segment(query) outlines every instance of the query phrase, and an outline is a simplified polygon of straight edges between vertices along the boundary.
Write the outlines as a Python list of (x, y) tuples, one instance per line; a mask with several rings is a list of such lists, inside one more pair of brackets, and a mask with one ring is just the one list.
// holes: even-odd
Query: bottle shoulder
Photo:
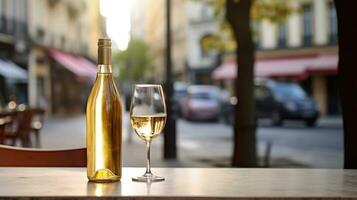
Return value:
[(110, 79), (106, 80), (98, 80), (97, 78), (95, 82), (94, 82), (89, 95), (88, 99), (89, 103), (91, 100), (100, 99), (108, 101), (119, 101), (121, 104), (121, 98), (120, 93), (114, 81), (115, 80)]

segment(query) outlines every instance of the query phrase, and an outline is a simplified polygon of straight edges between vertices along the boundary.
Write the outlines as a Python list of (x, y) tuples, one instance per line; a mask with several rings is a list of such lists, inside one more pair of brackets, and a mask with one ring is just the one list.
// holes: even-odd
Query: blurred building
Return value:
[[(146, 5), (146, 13), (143, 21), (145, 29), (144, 39), (149, 46), (153, 57), (155, 66), (154, 71), (148, 77), (155, 82), (163, 82), (165, 77), (165, 59), (166, 39), (165, 41), (166, 33), (166, 21), (165, 0), (147, 0)], [(173, 80), (186, 80), (187, 71), (186, 68), (186, 56), (187, 22), (186, 16), (182, 14), (185, 8), (185, 0), (171, 0), (171, 13), (172, 19), (171, 23), (172, 33), (172, 62)], [(133, 24), (131, 29), (135, 31), (136, 27), (141, 27)]]
[(26, 69), (28, 56), (27, 56), (29, 48), (29, 42), (27, 32), (28, 29), (27, 18), (28, 13), (27, 8), (28, 1), (24, 0), (0, 0), (0, 107), (5, 106), (11, 99), (20, 103), (27, 103), (27, 73)]
[[(291, 80), (299, 82), (312, 97), (319, 103), (321, 114), (339, 114), (340, 110), (337, 87), (337, 68), (338, 56), (337, 33), (337, 19), (333, 1), (329, 0), (296, 0), (291, 1), (292, 5), (299, 12), (294, 12), (282, 23), (272, 23), (267, 20), (256, 22), (252, 26), (257, 36), (255, 41), (257, 50), (255, 69), (256, 76), (269, 77), (276, 79)], [(225, 82), (232, 82), (236, 75), (235, 59), (228, 56), (225, 63), (218, 67), (213, 73), (213, 78)]]
[(96, 57), (97, 40), (104, 32), (102, 22), (102, 18), (99, 13), (99, 0), (92, 1), (78, 0), (80, 1), (60, 0), (27, 0), (28, 8), (28, 36), (31, 43), (28, 61), (29, 81), (28, 85), (29, 103), (32, 106), (46, 107), (51, 112), (55, 114), (62, 114), (77, 113), (82, 111), (85, 105), (89, 89), (89, 83), (94, 79), (96, 71), (94, 61)]
[(219, 54), (214, 51), (205, 51), (203, 47), (203, 40), (205, 37), (209, 37), (216, 33), (219, 28), (220, 20), (215, 17), (213, 8), (209, 5), (207, 1), (186, 1), (186, 9), (181, 12), (187, 12), (188, 20), (188, 31), (186, 44), (187, 59), (187, 63), (189, 71), (189, 82), (197, 84), (208, 84), (212, 82), (211, 73), (214, 68), (218, 64), (219, 60)]
[(147, 13), (147, 8), (149, 1), (147, 0), (132, 0), (130, 6), (130, 17), (131, 31), (130, 29), (131, 38), (136, 38), (140, 39), (145, 40), (146, 31), (147, 27), (146, 21)]
[(99, 13), (99, 0), (86, 1), (82, 0), (73, 1), (69, 0), (0, 0), (0, 103), (2, 108), (10, 100), (38, 107), (45, 107), (49, 112), (58, 113), (65, 113), (80, 112), (84, 107), (89, 88), (89, 84), (94, 78), (96, 71), (95, 62), (97, 48), (96, 41), (101, 36), (105, 36), (105, 30), (103, 20)]

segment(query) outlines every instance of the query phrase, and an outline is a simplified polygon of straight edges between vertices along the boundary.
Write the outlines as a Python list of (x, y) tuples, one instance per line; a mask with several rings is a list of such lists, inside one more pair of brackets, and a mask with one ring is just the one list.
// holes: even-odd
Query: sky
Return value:
[(116, 47), (120, 50), (124, 50), (127, 48), (130, 37), (130, 4), (128, 0), (100, 0), (100, 14), (106, 17), (106, 23), (107, 33), (114, 43)]

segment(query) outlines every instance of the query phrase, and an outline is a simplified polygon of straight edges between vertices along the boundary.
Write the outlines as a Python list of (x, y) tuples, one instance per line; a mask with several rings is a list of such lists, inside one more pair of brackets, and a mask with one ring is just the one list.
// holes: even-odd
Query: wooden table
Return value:
[(318, 199), (357, 198), (357, 171), (353, 170), (296, 169), (266, 169), (192, 168), (153, 168), (154, 172), (165, 177), (167, 181), (155, 183), (140, 183), (131, 181), (131, 177), (143, 173), (144, 168), (124, 168), (122, 182), (110, 183), (93, 183), (87, 181), (86, 172), (85, 168), (0, 168), (0, 199), (7, 197), (11, 199), (42, 198), (46, 199), (59, 198), (66, 198), (79, 199), (85, 197), (106, 197), (126, 199), (153, 199), (157, 197), (161, 197), (161, 199), (203, 199), (207, 198), (216, 199), (228, 198), (243, 199), (249, 198), (254, 199), (282, 198), (297, 199), (309, 198)]

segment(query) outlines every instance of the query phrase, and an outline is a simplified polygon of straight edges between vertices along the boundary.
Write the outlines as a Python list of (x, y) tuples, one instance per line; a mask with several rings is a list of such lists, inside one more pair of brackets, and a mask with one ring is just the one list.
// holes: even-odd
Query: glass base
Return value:
[(151, 173), (145, 173), (144, 175), (136, 177), (133, 177), (132, 180), (138, 182), (158, 182), (163, 181), (166, 179), (163, 177), (157, 176)]

